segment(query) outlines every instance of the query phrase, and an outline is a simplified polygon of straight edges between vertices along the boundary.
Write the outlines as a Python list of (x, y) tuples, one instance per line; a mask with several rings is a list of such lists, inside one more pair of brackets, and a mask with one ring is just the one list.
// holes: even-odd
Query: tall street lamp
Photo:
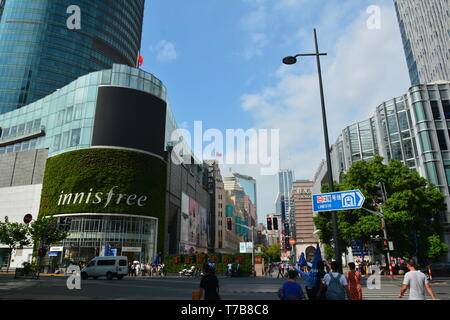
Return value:
[[(308, 54), (298, 54), (294, 56), (288, 56), (283, 59), (283, 63), (288, 65), (292, 65), (297, 63), (297, 57), (315, 56), (317, 61), (317, 65), (319, 80), (321, 103), (324, 134), (326, 154), (327, 163), (328, 177), (329, 192), (334, 192), (333, 176), (332, 171), (330, 151), (326, 114), (325, 105), (325, 101), (323, 89), (322, 70), (321, 72), (320, 56), (326, 56), (328, 53), (320, 53), (318, 44), (316, 28), (314, 31), (315, 44), (316, 52)], [(338, 229), (337, 219), (336, 212), (332, 212), (333, 232), (333, 237), (334, 241), (336, 261), (337, 260), (341, 266), (341, 257), (339, 248)]]

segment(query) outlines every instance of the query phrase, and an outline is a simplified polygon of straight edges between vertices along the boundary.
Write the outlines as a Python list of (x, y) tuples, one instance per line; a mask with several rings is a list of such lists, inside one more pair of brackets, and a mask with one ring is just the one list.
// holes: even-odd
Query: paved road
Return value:
[[(67, 290), (65, 277), (46, 277), (39, 280), (23, 279), (15, 280), (9, 276), (0, 276), (0, 299), (52, 300), (57, 299), (96, 300), (121, 300), (134, 299), (171, 300), (190, 300), (192, 290), (198, 290), (199, 279), (167, 278), (131, 278), (127, 277), (122, 280), (115, 279), (110, 281), (103, 279), (82, 281), (80, 290)], [(220, 293), (223, 300), (277, 300), (277, 290), (285, 280), (273, 278), (220, 278)], [(369, 290), (364, 286), (363, 296), (366, 300), (396, 300), (401, 284), (401, 279), (383, 279), (380, 290)], [(434, 282), (432, 286), (439, 299), (450, 300), (450, 279)]]

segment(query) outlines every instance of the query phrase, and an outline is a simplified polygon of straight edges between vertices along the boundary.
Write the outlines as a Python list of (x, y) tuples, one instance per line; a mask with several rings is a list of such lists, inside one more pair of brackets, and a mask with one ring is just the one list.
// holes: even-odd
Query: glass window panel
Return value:
[(425, 164), (427, 173), (428, 181), (436, 185), (439, 185), (439, 181), (437, 175), (436, 168), (434, 162), (429, 162)]
[(20, 152), (21, 150), (21, 143), (18, 143), (14, 145), (14, 152)]
[(29, 140), (27, 141), (22, 142), (21, 150), (24, 151), (29, 150), (30, 141)]
[(441, 116), (439, 106), (437, 101), (431, 101), (430, 104), (431, 104), (431, 108), (434, 120), (441, 120)]
[(432, 150), (432, 146), (431, 141), (429, 135), (427, 131), (424, 131), (419, 133), (420, 138), (423, 151), (430, 151)]
[(58, 151), (60, 149), (61, 139), (61, 134), (57, 134), (59, 135), (55, 135), (54, 138), (53, 147), (54, 151)]
[(6, 147), (0, 147), (0, 154), (2, 154), (6, 153)]
[(401, 149), (400, 142), (395, 142), (397, 143), (392, 143), (392, 158), (396, 160), (403, 160), (403, 158)]
[(435, 90), (430, 90), (428, 91), (430, 100), (437, 100), (438, 98), (437, 91)]
[(75, 104), (74, 111), (74, 115), (73, 119), (76, 120), (82, 119), (82, 116), (83, 104), (77, 104), (76, 106)]
[(422, 102), (418, 102), (413, 104), (414, 107), (416, 118), (418, 122), (426, 120), (426, 116), (424, 110)]
[(442, 105), (444, 113), (446, 119), (450, 119), (450, 100), (442, 100)]
[(81, 136), (81, 129), (75, 129), (73, 130), (72, 131), (71, 143), (70, 146), (73, 147), (78, 146), (80, 144)]
[(17, 133), (17, 126), (13, 126), (12, 128), (11, 126), (10, 135), (11, 137), (15, 137)]
[(31, 133), (33, 128), (33, 121), (28, 121), (30, 122), (27, 122), (26, 126), (25, 133)]
[(72, 121), (73, 109), (73, 107), (69, 107), (68, 109), (67, 107), (66, 113), (66, 117), (65, 122), (67, 123)]
[(449, 94), (447, 90), (440, 90), (440, 98), (444, 100), (450, 99), (449, 98)]
[(62, 140), (61, 149), (64, 149), (68, 147), (69, 143), (70, 131), (67, 131), (63, 133)]
[(10, 134), (10, 128), (5, 128), (2, 133), (2, 138), (5, 138), (9, 136)]
[(388, 123), (389, 129), (390, 134), (393, 134), (398, 132), (398, 126), (397, 124), (395, 115), (391, 116), (390, 116), (386, 119), (388, 119)]
[(32, 139), (30, 142), (30, 148), (29, 146), (30, 150), (37, 148), (36, 147), (36, 145), (37, 139)]
[(18, 126), (18, 130), (17, 135), (20, 136), (24, 134), (25, 130), (25, 124), (21, 124)]
[(403, 142), (403, 146), (405, 154), (405, 158), (408, 159), (414, 158), (413, 147), (411, 140), (406, 140), (404, 141)]
[(409, 128), (407, 116), (406, 112), (401, 112), (399, 113), (398, 114), (398, 119), (400, 127), (400, 131), (408, 130)]
[(440, 149), (443, 150), (448, 150), (447, 145), (445, 131), (443, 130), (438, 130), (436, 131), (439, 143)]
[(33, 131), (37, 131), (41, 129), (41, 119), (36, 119), (34, 122)]
[(9, 145), (11, 146), (7, 146), (6, 149), (6, 153), (9, 153), (14, 152), (14, 145)]

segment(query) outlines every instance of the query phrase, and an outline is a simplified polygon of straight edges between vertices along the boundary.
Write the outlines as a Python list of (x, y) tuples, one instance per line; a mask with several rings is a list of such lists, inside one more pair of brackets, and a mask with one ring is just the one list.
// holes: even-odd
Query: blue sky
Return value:
[[(318, 28), (320, 47), (330, 55), (323, 58), (324, 80), (331, 142), (335, 141), (344, 126), (366, 119), (380, 103), (408, 91), (409, 82), (400, 35), (392, 1), (388, 0), (146, 0), (146, 7), (142, 51), (145, 60), (143, 68), (163, 81), (168, 89), (169, 99), (179, 125), (192, 131), (193, 121), (202, 120), (205, 128), (229, 129), (270, 128), (280, 129), (280, 153), (281, 168), (292, 168), (297, 179), (312, 179), (324, 155), (318, 87), (314, 59), (306, 60), (293, 66), (283, 66), (281, 60), (284, 56), (313, 51), (313, 28)], [(273, 211), (277, 190), (276, 176), (261, 176), (257, 166), (233, 166), (234, 171), (254, 176), (258, 183), (258, 213), (260, 220)], [(381, 8), (381, 29), (370, 30), (366, 23), (370, 16), (366, 11), (372, 4)]]

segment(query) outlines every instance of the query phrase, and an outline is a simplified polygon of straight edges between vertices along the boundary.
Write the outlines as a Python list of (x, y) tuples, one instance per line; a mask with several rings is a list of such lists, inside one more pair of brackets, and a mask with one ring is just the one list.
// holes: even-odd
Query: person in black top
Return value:
[(204, 300), (221, 300), (221, 299), (218, 293), (219, 289), (219, 281), (212, 269), (207, 263), (203, 267), (203, 271), (204, 275), (201, 279), (200, 284), (200, 298), (201, 296), (202, 298), (204, 294)]

